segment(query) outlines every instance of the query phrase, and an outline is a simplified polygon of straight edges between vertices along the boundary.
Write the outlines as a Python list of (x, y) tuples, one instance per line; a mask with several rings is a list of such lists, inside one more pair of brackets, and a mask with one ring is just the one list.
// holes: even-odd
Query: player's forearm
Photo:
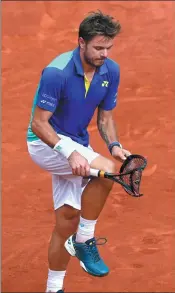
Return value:
[(97, 125), (98, 125), (98, 129), (100, 134), (102, 138), (106, 143), (108, 145), (113, 142), (116, 141), (118, 141), (118, 138), (116, 124), (112, 117), (111, 117), (106, 120), (100, 119), (99, 118)]
[(67, 137), (68, 138), (60, 138), (49, 123), (48, 120), (38, 119), (35, 117), (32, 122), (31, 128), (32, 126), (32, 131), (44, 142), (52, 148), (59, 153), (61, 153), (64, 157), (68, 159), (73, 152), (76, 151), (76, 147), (71, 138)]
[(58, 142), (60, 140), (58, 136), (52, 127), (47, 121), (42, 122), (44, 121), (36, 120), (36, 119), (32, 121), (32, 126), (31, 124), (32, 130), (42, 141), (48, 145), (53, 148)]

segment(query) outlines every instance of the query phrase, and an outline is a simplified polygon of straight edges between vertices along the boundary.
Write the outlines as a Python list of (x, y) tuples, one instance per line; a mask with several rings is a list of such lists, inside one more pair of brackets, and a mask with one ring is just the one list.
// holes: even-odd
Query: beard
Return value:
[(84, 59), (87, 64), (95, 68), (98, 68), (104, 64), (104, 62), (105, 58), (101, 59), (97, 59), (89, 58), (87, 54), (84, 53)]

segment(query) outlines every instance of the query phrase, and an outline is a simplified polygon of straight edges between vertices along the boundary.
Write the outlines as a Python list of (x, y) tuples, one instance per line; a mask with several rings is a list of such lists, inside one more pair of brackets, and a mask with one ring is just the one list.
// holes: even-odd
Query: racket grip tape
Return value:
[(104, 179), (105, 172), (100, 170), (94, 169), (90, 169), (90, 175), (96, 177), (103, 177)]

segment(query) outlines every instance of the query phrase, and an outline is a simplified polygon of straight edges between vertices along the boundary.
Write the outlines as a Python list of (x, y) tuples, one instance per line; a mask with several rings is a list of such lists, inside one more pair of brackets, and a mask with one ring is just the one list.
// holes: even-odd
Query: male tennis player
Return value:
[(108, 58), (108, 53), (112, 47), (114, 38), (120, 31), (120, 24), (111, 17), (100, 12), (94, 12), (87, 16), (80, 25), (79, 30), (78, 46), (75, 50), (61, 54), (48, 65), (42, 72), (34, 100), (31, 120), (29, 125), (27, 139), (29, 152), (34, 162), (52, 174), (53, 199), (56, 219), (55, 227), (51, 237), (48, 254), (49, 267), (46, 292), (63, 292), (63, 283), (70, 255), (75, 255), (80, 261), (81, 266), (90, 274), (96, 276), (103, 276), (109, 273), (109, 269), (99, 255), (97, 247), (98, 242), (94, 237), (95, 225), (114, 182), (102, 178), (86, 179), (89, 175), (90, 168), (99, 169), (110, 172), (116, 172), (114, 162), (106, 158), (92, 150), (89, 144), (89, 137), (87, 129), (96, 108), (98, 108), (98, 129), (110, 152), (113, 157), (122, 161), (131, 153), (122, 148), (116, 133), (116, 126), (112, 116), (112, 111), (116, 104), (120, 73), (118, 64)]

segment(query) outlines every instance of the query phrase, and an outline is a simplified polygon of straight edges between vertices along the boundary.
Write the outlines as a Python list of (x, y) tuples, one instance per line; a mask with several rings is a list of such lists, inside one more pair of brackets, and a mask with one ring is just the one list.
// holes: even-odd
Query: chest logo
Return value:
[(109, 83), (108, 81), (103, 81), (102, 83), (102, 87), (108, 87)]

